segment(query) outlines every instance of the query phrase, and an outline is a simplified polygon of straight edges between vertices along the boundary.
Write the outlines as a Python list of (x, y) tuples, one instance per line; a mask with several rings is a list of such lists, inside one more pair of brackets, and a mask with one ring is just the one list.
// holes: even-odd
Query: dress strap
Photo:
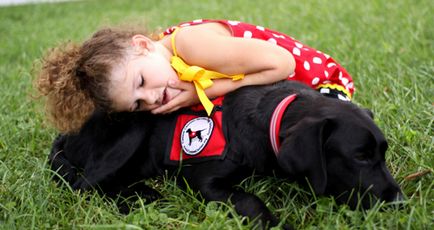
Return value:
[(185, 63), (178, 55), (175, 43), (175, 39), (176, 35), (179, 30), (179, 27), (176, 27), (172, 33), (171, 42), (173, 52), (173, 56), (171, 58), (171, 65), (176, 71), (180, 80), (189, 82), (193, 82), (195, 86), (196, 92), (198, 96), (201, 103), (205, 109), (208, 115), (210, 116), (213, 110), (214, 106), (210, 99), (209, 99), (205, 93), (205, 90), (213, 85), (213, 79), (217, 79), (228, 78), (234, 80), (234, 81), (243, 79), (245, 74), (229, 75), (224, 74), (214, 71), (210, 71), (198, 66), (191, 66)]
[(171, 36), (171, 43), (174, 56), (178, 56), (175, 44), (175, 39), (176, 35), (179, 30), (179, 27), (176, 27)]

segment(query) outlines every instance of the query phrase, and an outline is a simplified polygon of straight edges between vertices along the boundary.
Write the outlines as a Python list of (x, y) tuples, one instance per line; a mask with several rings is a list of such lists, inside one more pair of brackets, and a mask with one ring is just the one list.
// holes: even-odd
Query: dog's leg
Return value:
[[(264, 229), (278, 225), (279, 221), (270, 211), (266, 206), (257, 196), (235, 188), (232, 186), (239, 181), (237, 178), (241, 173), (239, 169), (239, 166), (230, 161), (226, 160), (227, 161), (215, 161), (203, 163), (192, 167), (187, 167), (183, 170), (183, 174), (187, 180), (191, 188), (200, 192), (203, 197), (206, 201), (220, 201), (225, 202), (229, 201), (233, 204), (235, 209), (238, 214), (249, 217), (252, 220), (257, 220)], [(283, 226), (284, 229), (292, 229), (290, 226)]]
[(144, 184), (144, 182), (139, 182), (141, 183), (136, 183), (130, 186), (120, 185), (122, 184), (116, 185), (112, 184), (109, 189), (108, 187), (102, 189), (107, 196), (115, 199), (120, 213), (124, 214), (128, 214), (131, 210), (133, 206), (135, 201), (137, 201), (139, 197), (144, 199), (145, 204), (147, 204), (162, 198), (161, 194), (157, 191), (150, 187)]

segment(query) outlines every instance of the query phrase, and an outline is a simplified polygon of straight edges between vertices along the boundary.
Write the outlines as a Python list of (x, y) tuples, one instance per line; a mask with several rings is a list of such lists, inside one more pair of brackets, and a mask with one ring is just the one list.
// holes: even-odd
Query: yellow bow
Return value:
[(177, 56), (173, 56), (171, 59), (171, 66), (177, 71), (179, 79), (185, 81), (194, 83), (197, 94), (201, 103), (204, 107), (209, 117), (212, 113), (214, 105), (206, 95), (204, 90), (212, 86), (213, 84), (212, 79), (230, 78), (234, 80), (239, 80), (244, 78), (244, 74), (240, 74), (231, 76), (220, 73), (214, 71), (210, 71), (200, 67), (196, 66), (190, 66), (183, 61), (182, 59)]

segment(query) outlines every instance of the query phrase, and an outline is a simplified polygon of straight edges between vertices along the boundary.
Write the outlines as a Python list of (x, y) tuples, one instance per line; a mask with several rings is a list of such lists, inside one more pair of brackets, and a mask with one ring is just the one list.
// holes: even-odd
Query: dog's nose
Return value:
[(400, 203), (405, 200), (402, 192), (400, 188), (397, 186), (390, 186), (386, 189), (385, 189), (381, 195), (381, 200), (388, 202), (395, 203)]
[(403, 194), (400, 192), (398, 192), (392, 201), (393, 202), (401, 202), (405, 200)]
[(390, 200), (388, 202), (390, 203), (389, 207), (394, 207), (392, 208), (400, 209), (404, 208), (404, 204), (405, 198), (401, 191), (397, 191), (399, 192), (396, 192), (394, 197)]

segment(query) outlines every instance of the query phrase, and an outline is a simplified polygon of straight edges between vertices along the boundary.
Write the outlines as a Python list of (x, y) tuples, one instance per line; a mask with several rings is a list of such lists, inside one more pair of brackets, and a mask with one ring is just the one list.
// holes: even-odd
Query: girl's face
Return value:
[(152, 110), (168, 102), (181, 92), (180, 90), (168, 87), (168, 81), (177, 80), (178, 76), (170, 64), (171, 53), (163, 46), (150, 40), (143, 36), (136, 37), (137, 35), (133, 37), (133, 49), (127, 56), (126, 61), (113, 68), (109, 89), (109, 94), (113, 102), (114, 111), (137, 111)]

